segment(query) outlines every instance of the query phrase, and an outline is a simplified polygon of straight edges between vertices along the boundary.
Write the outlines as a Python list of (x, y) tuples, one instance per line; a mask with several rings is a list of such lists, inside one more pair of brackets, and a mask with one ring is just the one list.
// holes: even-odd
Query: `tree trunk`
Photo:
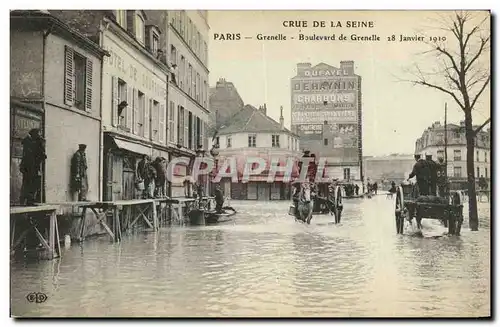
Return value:
[(472, 231), (478, 231), (478, 219), (477, 202), (475, 182), (474, 159), (475, 138), (475, 134), (472, 125), (472, 116), (469, 110), (465, 115), (466, 140), (467, 148), (467, 176), (468, 186), (469, 208), (469, 226)]

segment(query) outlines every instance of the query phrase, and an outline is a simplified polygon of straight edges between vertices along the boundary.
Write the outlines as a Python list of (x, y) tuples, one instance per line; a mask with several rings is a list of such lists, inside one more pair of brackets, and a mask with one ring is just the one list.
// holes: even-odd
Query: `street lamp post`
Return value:
[[(217, 159), (219, 155), (219, 143), (218, 145), (217, 143), (213, 145), (211, 151), (210, 149), (210, 153), (214, 160), (214, 164), (217, 171), (218, 165), (218, 159)], [(210, 179), (209, 182), (209, 191), (211, 195), (213, 192), (212, 187), (213, 183), (212, 182), (214, 176), (213, 173), (213, 169), (209, 174)]]

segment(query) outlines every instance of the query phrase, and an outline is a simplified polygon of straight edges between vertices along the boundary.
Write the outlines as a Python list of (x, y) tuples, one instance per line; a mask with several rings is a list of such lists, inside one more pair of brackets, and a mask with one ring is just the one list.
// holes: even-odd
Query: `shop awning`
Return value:
[(119, 138), (115, 136), (110, 136), (117, 148), (120, 149), (136, 153), (139, 154), (152, 156), (152, 148), (149, 146), (129, 141), (129, 140)]

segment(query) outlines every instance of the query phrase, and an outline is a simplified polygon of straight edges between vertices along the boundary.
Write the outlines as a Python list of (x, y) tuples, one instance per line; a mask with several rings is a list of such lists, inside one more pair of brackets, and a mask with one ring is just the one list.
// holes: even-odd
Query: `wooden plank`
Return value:
[(94, 205), (99, 202), (95, 201), (77, 201), (75, 202), (60, 202), (48, 203), (44, 203), (36, 204), (37, 206), (48, 205), (54, 205), (64, 207), (84, 206), (90, 205)]
[(61, 208), (57, 205), (44, 205), (40, 206), (26, 206), (24, 207), (20, 206), (10, 207), (10, 214), (13, 215), (21, 214), (34, 213), (40, 213), (45, 212), (56, 211), (60, 209)]
[(49, 230), (49, 247), (50, 245), (51, 258), (55, 258), (55, 245), (56, 237), (55, 235), (56, 231), (56, 227), (57, 217), (56, 212), (54, 212), (50, 215)]
[(97, 222), (103, 226), (104, 228), (111, 237), (113, 239), (116, 237), (104, 220), (107, 216), (105, 211), (101, 214), (96, 211), (96, 209), (91, 207), (90, 209), (91, 209), (97, 219)]

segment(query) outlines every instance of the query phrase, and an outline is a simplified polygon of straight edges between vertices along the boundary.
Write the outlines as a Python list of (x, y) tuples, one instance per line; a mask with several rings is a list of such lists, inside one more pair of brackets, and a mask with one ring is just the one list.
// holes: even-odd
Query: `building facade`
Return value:
[[(180, 157), (195, 158), (196, 150), (201, 146), (204, 150), (208, 150), (209, 144), (207, 134), (209, 119), (209, 97), (208, 40), (209, 27), (208, 22), (208, 12), (204, 10), (180, 10), (178, 11), (169, 11), (166, 21), (167, 31), (165, 42), (165, 47), (167, 51), (169, 65), (173, 68), (170, 81), (168, 85), (168, 144), (171, 150), (171, 158)], [(180, 183), (171, 185), (171, 196), (177, 196), (184, 195), (184, 186)], [(184, 166), (175, 171), (175, 175), (182, 176), (190, 174), (189, 166)]]
[[(299, 150), (300, 145), (298, 136), (284, 127), (283, 108), (281, 108), (281, 116), (279, 124), (267, 115), (267, 108), (265, 104), (258, 109), (250, 105), (245, 105), (244, 108), (231, 117), (230, 124), (220, 130), (216, 142), (219, 146), (219, 164), (229, 157), (235, 157), (238, 171), (239, 183), (234, 183), (228, 178), (221, 179), (226, 197), (230, 195), (232, 199), (253, 200), (260, 200), (265, 201), (290, 199), (291, 182), (284, 183), (282, 175), (278, 175), (272, 183), (267, 182), (271, 160), (279, 157), (279, 165), (286, 165), (287, 159), (292, 158), (296, 160), (303, 155)], [(267, 165), (260, 175), (250, 176), (248, 183), (241, 179), (246, 157), (258, 157), (264, 159)], [(294, 173), (298, 175), (298, 168), (294, 165)]]
[(413, 154), (391, 154), (393, 155), (382, 156), (364, 157), (363, 159), (364, 175), (367, 181), (387, 184), (389, 187), (391, 182), (393, 181), (397, 184), (407, 179), (412, 170), (415, 160)]
[(297, 73), (291, 80), (291, 129), (300, 136), (301, 148), (327, 160), (326, 171), (328, 177), (349, 181), (359, 181), (363, 179), (362, 142), (362, 116), (361, 77), (354, 73), (354, 61), (340, 61), (340, 69), (324, 63), (313, 66), (309, 63), (297, 63)]
[[(467, 153), (465, 131), (465, 122), (462, 121), (458, 124), (447, 124), (446, 128), (447, 130), (447, 175), (454, 188), (466, 189), (467, 175), (467, 166), (466, 155)], [(424, 157), (426, 155), (432, 155), (433, 159), (445, 158), (445, 126), (439, 122), (435, 122), (424, 131), (421, 137), (416, 140), (415, 145), (415, 153), (420, 154)], [(477, 183), (479, 177), (485, 177), (489, 184), (491, 177), (491, 154), (490, 150), (491, 134), (490, 127), (479, 132), (475, 139), (474, 170)], [(479, 126), (473, 126), (474, 130)]]
[[(106, 200), (130, 199), (138, 196), (135, 186), (137, 163), (145, 154), (152, 158), (163, 157), (169, 161), (177, 157), (193, 159), (200, 148), (207, 150), (206, 126), (209, 118), (208, 103), (208, 50), (207, 46), (208, 28), (206, 11), (117, 10), (57, 11), (63, 17), (75, 27), (96, 39), (99, 44), (111, 54), (103, 63), (103, 135), (103, 193)], [(179, 183), (168, 185), (169, 196), (185, 196), (183, 184)], [(190, 165), (177, 165), (174, 175), (181, 180), (190, 173)]]
[(100, 179), (101, 163), (100, 149), (102, 145), (99, 136), (101, 132), (101, 74), (102, 60), (106, 53), (98, 44), (47, 11), (30, 11), (14, 10), (10, 15), (11, 33), (10, 55), (11, 59), (10, 91), (11, 99), (11, 203), (16, 204), (19, 200), (21, 180), (19, 169), (22, 153), (22, 140), (31, 128), (39, 128), (46, 140), (46, 148), (47, 158), (43, 167), (42, 178), (42, 202), (69, 202), (77, 199), (71, 187), (71, 158), (82, 143), (87, 145), (86, 149), (88, 169), (88, 190), (87, 199), (95, 201), (101, 199)]

